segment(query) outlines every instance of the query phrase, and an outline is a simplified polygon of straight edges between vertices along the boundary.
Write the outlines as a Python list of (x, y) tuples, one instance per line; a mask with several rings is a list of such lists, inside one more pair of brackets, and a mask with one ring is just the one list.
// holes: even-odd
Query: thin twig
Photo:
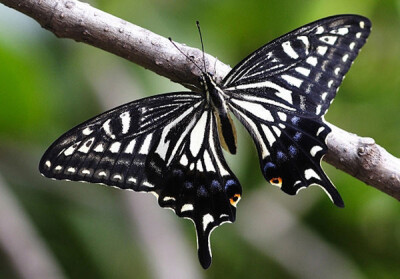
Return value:
[[(21, 12), (33, 18), (42, 26), (61, 38), (68, 38), (89, 44), (120, 56), (185, 86), (191, 89), (198, 88), (200, 71), (189, 61), (170, 43), (168, 39), (92, 7), (88, 4), (73, 0), (62, 0), (58, 1), (50, 0), (0, 0), (4, 4)], [(323, 160), (395, 198), (400, 200), (400, 159), (393, 156), (369, 138), (362, 138), (331, 125), (333, 131), (327, 139), (329, 151)], [(230, 67), (206, 54), (206, 65), (212, 65), (216, 62), (216, 67), (208, 67), (212, 69), (217, 69), (215, 76), (218, 82), (229, 72)], [(188, 47), (177, 43), (180, 49), (200, 64), (202, 60), (202, 52), (198, 49)]]

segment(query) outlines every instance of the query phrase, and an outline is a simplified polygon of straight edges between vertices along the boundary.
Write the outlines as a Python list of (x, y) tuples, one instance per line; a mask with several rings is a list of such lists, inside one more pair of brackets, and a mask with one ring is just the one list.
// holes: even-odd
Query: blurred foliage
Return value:
[[(106, 109), (98, 93), (106, 83), (110, 91), (104, 95), (119, 104), (145, 96), (182, 89), (182, 87), (111, 54), (80, 43), (57, 38), (25, 16), (0, 5), (0, 171), (64, 271), (68, 278), (151, 278), (153, 274), (142, 247), (127, 221), (126, 210), (120, 202), (124, 192), (99, 186), (68, 182), (55, 182), (42, 178), (37, 171), (37, 165), (43, 152), (60, 135), (75, 125)], [(400, 154), (400, 1), (358, 0), (319, 1), (259, 0), (222, 0), (218, 1), (202, 0), (117, 0), (113, 1), (99, 0), (90, 2), (93, 6), (162, 35), (195, 47), (200, 45), (194, 21), (200, 20), (207, 52), (232, 65), (257, 48), (276, 37), (311, 21), (334, 14), (353, 13), (365, 15), (373, 22), (372, 34), (346, 78), (326, 118), (330, 122), (348, 131), (372, 138), (398, 158)], [(329, 246), (338, 251), (360, 271), (362, 278), (400, 278), (400, 204), (396, 200), (325, 164), (325, 168), (346, 202), (346, 209), (335, 209), (321, 191), (308, 190), (293, 199), (279, 193), (262, 180), (255, 151), (248, 136), (240, 129), (239, 156), (229, 156), (229, 163), (237, 174), (247, 197), (261, 186), (267, 188), (263, 193), (274, 197), (290, 210), (300, 223), (324, 240)], [(213, 236), (214, 259), (213, 266), (199, 275), (204, 278), (303, 278), (288, 270), (267, 251), (261, 251), (247, 241), (234, 227), (242, 225), (239, 218), (235, 225), (223, 226)], [(0, 251), (0, 278), (12, 278), (16, 276), (5, 253)], [(187, 221), (182, 227), (195, 254), (192, 225)], [(289, 204), (312, 196), (316, 198), (299, 204), (301, 214), (291, 209)]]

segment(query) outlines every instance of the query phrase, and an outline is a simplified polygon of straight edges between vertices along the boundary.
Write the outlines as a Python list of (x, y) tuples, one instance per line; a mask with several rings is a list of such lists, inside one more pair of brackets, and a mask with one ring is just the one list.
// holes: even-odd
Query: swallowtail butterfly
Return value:
[(356, 15), (340, 15), (326, 18), (310, 23), (276, 39), (255, 51), (233, 68), (221, 83), (216, 83), (212, 75), (202, 70), (201, 82), (202, 92), (176, 92), (141, 99), (118, 107), (97, 116), (71, 129), (52, 144), (41, 160), (39, 170), (45, 177), (90, 182), (153, 193), (161, 207), (171, 208), (178, 216), (191, 219), (194, 223), (197, 234), (198, 254), (201, 265), (206, 269), (211, 265), (210, 233), (222, 223), (235, 221), (236, 206), (242, 195), (242, 190), (239, 181), (229, 168), (223, 156), (222, 147), (232, 154), (236, 152), (235, 130), (231, 117), (231, 113), (242, 123), (251, 135), (257, 148), (262, 173), (267, 181), (293, 196), (301, 189), (313, 184), (321, 186), (336, 206), (344, 207), (342, 198), (320, 166), (320, 162), (327, 150), (326, 139), (331, 130), (323, 119), (344, 77), (370, 33), (371, 23), (367, 18)]

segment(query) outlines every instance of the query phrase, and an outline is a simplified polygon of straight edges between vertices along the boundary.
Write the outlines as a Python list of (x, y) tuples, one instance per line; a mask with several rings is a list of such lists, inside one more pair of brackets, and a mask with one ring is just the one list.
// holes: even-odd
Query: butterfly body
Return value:
[(231, 70), (221, 83), (217, 83), (206, 69), (202, 69), (200, 93), (188, 92), (168, 93), (131, 102), (99, 115), (75, 127), (63, 135), (48, 148), (39, 165), (40, 172), (46, 177), (100, 183), (121, 188), (154, 193), (161, 207), (170, 208), (179, 216), (192, 220), (196, 227), (199, 261), (205, 269), (211, 264), (210, 234), (218, 226), (226, 222), (234, 222), (236, 217), (236, 206), (242, 195), (241, 185), (224, 160), (222, 148), (235, 155), (237, 146), (236, 133), (231, 116), (235, 116), (249, 132), (257, 149), (261, 171), (266, 180), (290, 195), (295, 195), (302, 189), (312, 185), (319, 185), (337, 206), (343, 207), (343, 200), (321, 167), (320, 163), (327, 150), (326, 139), (331, 130), (323, 118), (336, 94), (338, 88), (369, 34), (371, 25), (368, 19), (355, 15), (341, 15), (322, 19), (299, 28), (269, 43), (252, 53)]
[(215, 116), (217, 120), (217, 124), (218, 128), (220, 143), (224, 149), (232, 154), (236, 154), (237, 144), (236, 130), (234, 124), (230, 115), (230, 112), (226, 100), (228, 97), (215, 81), (210, 73), (203, 73), (201, 77), (201, 81), (200, 83), (203, 87), (203, 91), (206, 93), (208, 104), (213, 110)]

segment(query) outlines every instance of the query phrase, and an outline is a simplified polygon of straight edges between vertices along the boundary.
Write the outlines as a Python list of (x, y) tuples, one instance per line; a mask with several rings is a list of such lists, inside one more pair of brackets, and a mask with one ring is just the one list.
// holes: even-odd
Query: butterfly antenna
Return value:
[(205, 60), (205, 54), (203, 40), (201, 31), (199, 21), (196, 21), (196, 23), (198, 30), (200, 38), (202, 50), (203, 58), (204, 72), (207, 72)]
[(200, 71), (200, 72), (204, 72), (203, 71), (197, 64), (193, 59), (193, 58), (184, 53), (175, 43), (172, 39), (173, 38), (169, 37), (168, 38), (175, 48), (185, 57), (195, 65)]

